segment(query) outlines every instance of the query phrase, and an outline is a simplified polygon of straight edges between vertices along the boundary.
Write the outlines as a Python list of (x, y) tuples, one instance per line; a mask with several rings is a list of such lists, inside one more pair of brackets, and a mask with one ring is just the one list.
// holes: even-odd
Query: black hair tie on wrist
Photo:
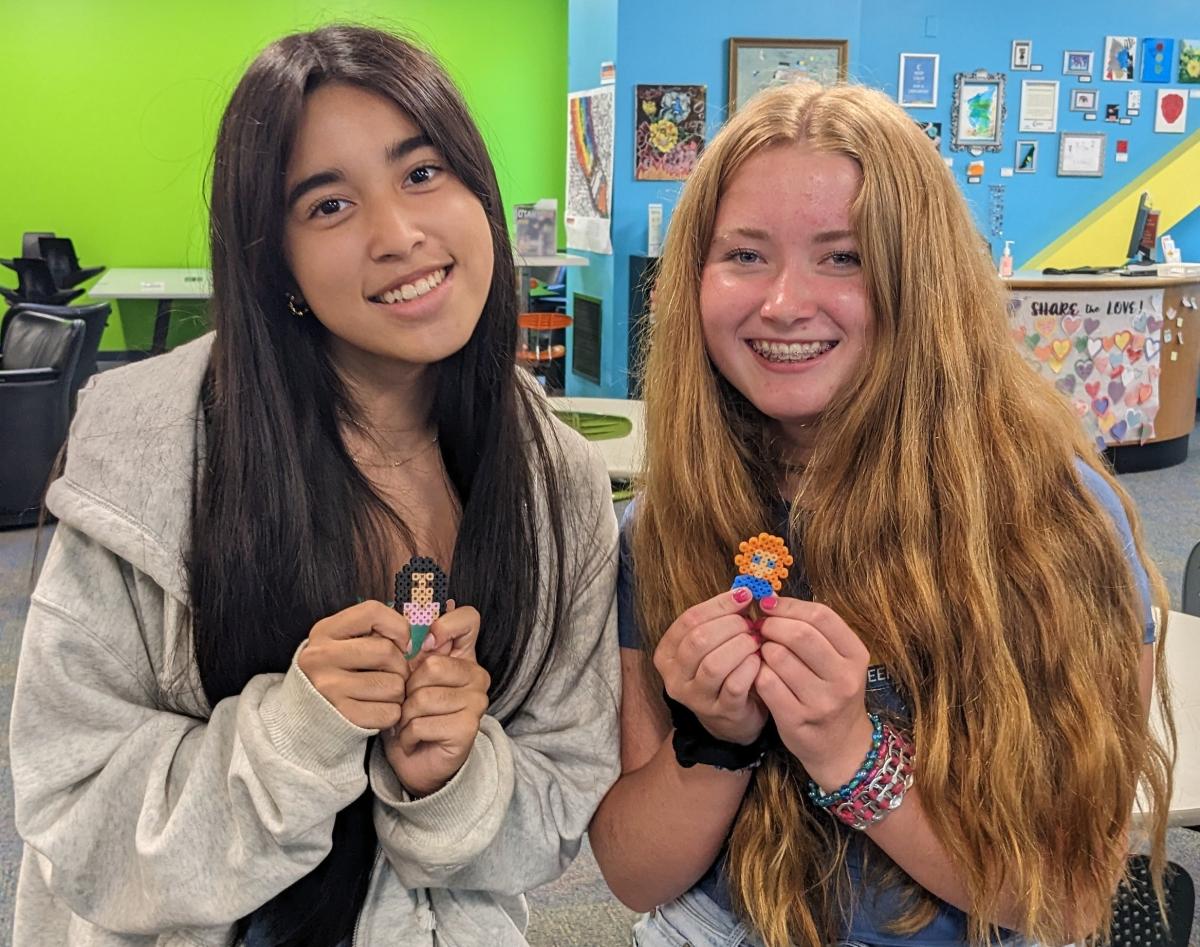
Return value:
[(746, 745), (718, 739), (708, 732), (693, 711), (673, 699), (664, 691), (664, 699), (669, 710), (674, 732), (671, 742), (680, 767), (689, 768), (697, 764), (703, 764), (730, 771), (752, 769), (760, 765), (770, 745), (774, 731), (773, 722), (769, 721), (754, 742)]

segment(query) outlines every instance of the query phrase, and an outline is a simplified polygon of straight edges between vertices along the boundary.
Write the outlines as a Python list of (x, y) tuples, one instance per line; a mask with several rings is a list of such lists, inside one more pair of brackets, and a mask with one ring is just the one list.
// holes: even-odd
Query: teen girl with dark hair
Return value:
[[(516, 368), (516, 281), (498, 186), (485, 146), (459, 94), (433, 58), (400, 38), (365, 28), (333, 27), (281, 39), (261, 53), (238, 85), (220, 126), (212, 185), (213, 333), (159, 358), (100, 376), (81, 397), (63, 476), (49, 489), (48, 506), (60, 521), (30, 609), (11, 720), (18, 828), (26, 843), (16, 907), (16, 944), (179, 945), (524, 944), (524, 892), (558, 875), (576, 853), (593, 807), (616, 774), (615, 525), (604, 466), (596, 451), (550, 418), (540, 395)], [(394, 573), (414, 554), (430, 556), (450, 575), (450, 596), (460, 604), (435, 621), (423, 651), (408, 662), (409, 622), (386, 602)]]

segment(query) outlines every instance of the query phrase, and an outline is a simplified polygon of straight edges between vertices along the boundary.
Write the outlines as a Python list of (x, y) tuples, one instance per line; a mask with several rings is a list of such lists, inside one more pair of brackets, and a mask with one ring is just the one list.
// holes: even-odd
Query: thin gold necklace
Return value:
[(360, 467), (373, 468), (396, 468), (401, 467), (411, 462), (426, 453), (434, 446), (438, 443), (439, 438), (436, 434), (431, 441), (426, 445), (407, 457), (400, 460), (381, 463), (370, 463), (365, 461), (360, 457), (352, 454), (350, 455), (353, 462)]

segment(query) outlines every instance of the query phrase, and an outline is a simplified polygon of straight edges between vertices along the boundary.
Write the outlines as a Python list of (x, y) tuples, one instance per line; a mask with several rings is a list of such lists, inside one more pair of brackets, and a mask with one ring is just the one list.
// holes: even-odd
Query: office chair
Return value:
[(1149, 857), (1134, 854), (1129, 859), (1129, 876), (1121, 885), (1115, 900), (1111, 934), (1103, 947), (1139, 947), (1151, 945), (1158, 947), (1188, 947), (1194, 915), (1195, 895), (1193, 880), (1186, 870), (1172, 862), (1168, 862), (1164, 881), (1168, 922), (1164, 925), (1149, 876)]
[(1200, 617), (1200, 543), (1197, 543), (1192, 549), (1187, 560), (1184, 571), (1181, 609), (1184, 613)]
[(68, 289), (103, 272), (104, 266), (81, 268), (71, 238), (44, 235), (39, 241), (40, 255), (48, 264), (56, 286), (60, 289)]
[(112, 310), (110, 303), (104, 302), (81, 306), (57, 306), (41, 303), (21, 303), (9, 309), (0, 323), (0, 351), (3, 350), (6, 333), (13, 317), (20, 312), (36, 312), (64, 319), (78, 319), (84, 321), (86, 327), (82, 346), (72, 385), (72, 412), (74, 408), (74, 395), (97, 369), (97, 357), (102, 336)]
[[(40, 240), (44, 237), (54, 237), (54, 232), (24, 232), (22, 239), (22, 249), (21, 256), (25, 258), (41, 258)], [(11, 269), (16, 269), (13, 259), (0, 259), (0, 264)]]
[(83, 294), (84, 289), (65, 289), (57, 286), (48, 264), (46, 260), (35, 258), (17, 258), (12, 261), (18, 275), (18, 286), (16, 290), (0, 287), (0, 294), (13, 305), (28, 302), (62, 305)]
[(59, 452), (68, 434), (73, 383), (86, 329), (84, 320), (64, 319), (36, 312), (15, 312), (8, 321), (4, 347), (0, 354), (0, 442), (5, 448), (5, 461), (0, 467), (0, 527), (27, 526), (37, 523), (43, 495)]

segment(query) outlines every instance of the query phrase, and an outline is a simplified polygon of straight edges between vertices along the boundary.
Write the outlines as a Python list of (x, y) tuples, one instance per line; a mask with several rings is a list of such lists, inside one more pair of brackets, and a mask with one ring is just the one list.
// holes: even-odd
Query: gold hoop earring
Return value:
[(295, 318), (302, 318), (311, 314), (311, 310), (303, 300), (298, 298), (290, 292), (285, 294), (289, 311)]

